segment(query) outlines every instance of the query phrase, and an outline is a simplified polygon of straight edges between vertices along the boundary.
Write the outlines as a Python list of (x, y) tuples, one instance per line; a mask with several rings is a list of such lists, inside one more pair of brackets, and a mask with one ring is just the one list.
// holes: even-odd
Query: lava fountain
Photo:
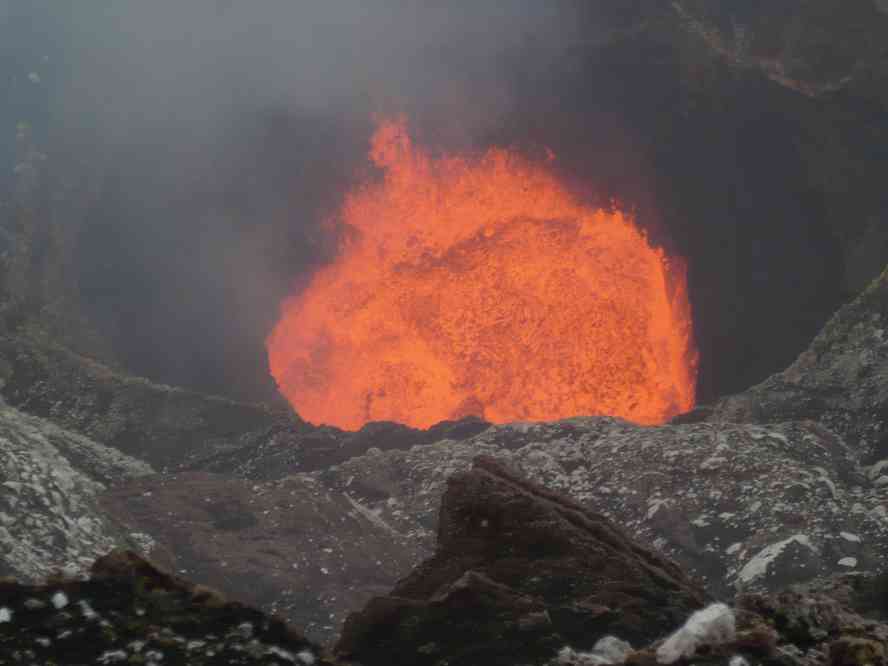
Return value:
[(367, 183), (346, 196), (336, 220), (347, 228), (336, 260), (317, 272), (306, 289), (283, 302), (281, 317), (267, 340), (270, 369), (282, 393), (305, 420), (355, 429), (370, 421), (391, 420), (418, 427), (473, 414), (494, 422), (548, 420), (577, 415), (615, 415), (641, 424), (659, 424), (694, 405), (696, 361), (684, 263), (651, 245), (626, 212), (591, 208), (572, 195), (547, 168), (506, 149), (492, 149), (481, 155), (431, 157), (412, 143), (403, 120), (381, 123), (372, 139), (370, 157), (382, 171), (381, 182)]

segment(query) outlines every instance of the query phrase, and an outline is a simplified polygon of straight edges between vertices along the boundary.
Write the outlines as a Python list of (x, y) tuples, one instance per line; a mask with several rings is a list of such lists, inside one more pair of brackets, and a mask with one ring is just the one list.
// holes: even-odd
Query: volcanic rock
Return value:
[(564, 643), (590, 648), (609, 633), (632, 642), (648, 642), (679, 623), (707, 598), (672, 562), (637, 545), (607, 519), (562, 496), (522, 480), (490, 458), (478, 458), (471, 471), (452, 476), (441, 503), (436, 554), (403, 579), (388, 596), (371, 600), (366, 609), (348, 618), (337, 650), (367, 666), (395, 663), (428, 664), (510, 664), (536, 662), (553, 656)]
[(177, 466), (192, 456), (206, 456), (225, 448), (233, 448), (242, 436), (258, 431), (267, 432), (274, 424), (284, 421), (295, 428), (300, 426), (299, 420), (285, 412), (277, 412), (263, 405), (250, 405), (158, 384), (117, 372), (103, 364), (77, 354), (57, 344), (32, 336), (8, 336), (0, 339), (0, 393), (9, 404), (150, 463), (158, 468)]
[[(478, 436), (459, 442), (448, 441), (404, 451), (372, 452), (315, 475), (331, 488), (342, 488), (350, 480), (358, 498), (401, 534), (410, 534), (426, 545), (433, 537), (434, 514), (448, 476), (468, 468), (474, 455), (482, 454), (500, 457), (533, 481), (568, 494), (586, 506), (602, 512), (637, 538), (680, 562), (691, 573), (707, 581), (713, 591), (762, 586), (768, 588), (830, 572), (848, 571), (845, 558), (856, 558), (852, 567), (877, 568), (884, 566), (885, 526), (880, 518), (881, 492), (855, 471), (853, 452), (836, 436), (812, 421), (769, 425), (697, 424), (643, 428), (609, 418), (579, 418), (547, 424), (515, 424), (492, 427)], [(361, 493), (368, 485), (374, 492)]]
[(758, 70), (774, 83), (809, 97), (828, 97), (842, 91), (851, 97), (888, 105), (888, 92), (876, 83), (888, 74), (880, 41), (885, 24), (885, 8), (878, 2), (853, 2), (840, 5), (832, 0), (820, 0), (799, 5), (795, 11), (787, 12), (775, 5), (745, 8), (698, 0), (672, 2), (672, 8), (691, 34), (697, 35), (715, 53), (737, 67)]
[(152, 474), (154, 470), (147, 464), (54, 425), (43, 419), (26, 415), (5, 405), (0, 405), (0, 575), (12, 575), (22, 580), (33, 581), (61, 569), (72, 575), (87, 569), (94, 559), (115, 547), (125, 546), (150, 548), (151, 539), (147, 534), (126, 530), (111, 519), (99, 506), (98, 496), (111, 485)]
[[(158, 545), (154, 554), (172, 567), (283, 615), (319, 640), (331, 640), (344, 615), (393, 585), (433, 551), (438, 508), (449, 476), (469, 469), (478, 454), (498, 457), (530, 480), (563, 493), (613, 521), (640, 542), (674, 560), (715, 594), (728, 598), (737, 590), (777, 591), (787, 584), (850, 571), (878, 572), (886, 569), (888, 526), (883, 463), (861, 468), (871, 447), (854, 433), (878, 431), (885, 371), (885, 341), (880, 335), (886, 281), (885, 276), (838, 314), (794, 367), (810, 367), (792, 386), (781, 375), (746, 393), (659, 427), (639, 427), (613, 418), (585, 417), (550, 423), (470, 426), (484, 429), (467, 437), (461, 431), (431, 444), (402, 439), (398, 427), (377, 426), (375, 445), (355, 457), (305, 473), (298, 461), (287, 462), (285, 446), (269, 442), (236, 448), (207, 460), (216, 474), (147, 478), (121, 485), (108, 496), (107, 508), (131, 530), (150, 533)], [(336, 430), (315, 430), (339, 456), (345, 454)], [(803, 412), (792, 396), (829, 394), (830, 403), (810, 401)], [(302, 572), (314, 562), (331, 573), (306, 578)], [(750, 404), (749, 395), (771, 412), (729, 407)], [(219, 526), (223, 514), (231, 514), (230, 521)]]
[(200, 470), (256, 479), (280, 478), (290, 472), (319, 470), (363, 453), (370, 448), (406, 448), (447, 438), (464, 438), (484, 430), (488, 424), (474, 417), (443, 422), (423, 431), (394, 423), (369, 423), (356, 433), (329, 427), (312, 427), (288, 410), (239, 402), (155, 383), (142, 378), (129, 376), (38, 336), (0, 336), (0, 395), (11, 405), (147, 462), (160, 470)]
[(706, 417), (711, 422), (750, 422), (767, 423), (811, 418), (835, 432), (854, 450), (860, 462), (874, 465), (873, 472), (878, 479), (879, 462), (888, 458), (888, 267), (884, 272), (858, 297), (837, 312), (810, 345), (789, 368), (742, 393), (719, 401)]
[[(128, 481), (134, 474), (112, 471), (101, 475), (101, 464), (78, 458), (72, 447), (52, 449), (70, 465), (103, 484), (120, 483), (101, 508), (89, 503), (55, 507), (48, 521), (36, 520), (41, 504), (29, 514), (14, 512), (17, 531), (8, 548), (30, 548), (28, 556), (4, 554), (5, 570), (29, 579), (75, 561), (83, 563), (115, 545), (139, 544), (168, 565), (286, 617), (320, 640), (330, 640), (345, 614), (386, 590), (433, 550), (436, 514), (447, 476), (468, 469), (478, 453), (503, 458), (528, 478), (567, 494), (622, 525), (635, 538), (674, 559), (719, 595), (738, 589), (774, 590), (786, 584), (836, 572), (884, 570), (888, 521), (884, 507), (884, 465), (878, 457), (884, 430), (886, 347), (884, 335), (886, 279), (884, 275), (861, 296), (840, 311), (791, 369), (746, 392), (660, 427), (642, 428), (612, 418), (577, 418), (554, 423), (494, 426), (475, 421), (448, 424), (422, 433), (391, 424), (373, 424), (354, 434), (280, 419), (271, 412), (125, 377), (63, 350), (13, 340), (6, 392), (26, 407), (141, 453), (151, 442), (172, 436), (176, 446), (163, 445), (157, 459), (194, 472)], [(41, 529), (55, 521), (65, 526), (106, 525), (107, 540), (73, 539), (82, 552), (72, 556)], [(92, 442), (95, 460), (117, 454)], [(209, 424), (213, 414), (230, 409), (221, 426)], [(3, 493), (18, 492), (30, 486), (5, 486)], [(43, 467), (65, 469), (63, 460)], [(46, 448), (27, 446), (29, 456)], [(30, 420), (38, 432), (44, 422)], [(310, 567), (321, 575), (304, 576)]]
[(5, 664), (96, 664), (128, 663), (151, 664), (317, 664), (329, 664), (318, 647), (279, 620), (235, 602), (228, 602), (217, 593), (165, 573), (132, 552), (117, 551), (96, 561), (88, 580), (56, 579), (40, 586), (6, 581), (0, 582), (0, 661)]
[(829, 577), (794, 586), (777, 593), (739, 595), (735, 601), (736, 607), (747, 622), (755, 622), (773, 628), (775, 642), (769, 657), (785, 664), (885, 664), (888, 645), (888, 626), (885, 622), (885, 601), (882, 597), (876, 605), (872, 604), (874, 588), (884, 594), (884, 577), (865, 574)]
[[(884, 571), (888, 539), (882, 462), (861, 468), (881, 423), (878, 417), (885, 366), (885, 343), (879, 333), (884, 319), (885, 276), (836, 316), (794, 367), (801, 368), (792, 384), (783, 377), (661, 427), (640, 427), (611, 418), (585, 417), (550, 423), (491, 426), (481, 423), (452, 424), (437, 432), (444, 440), (381, 423), (352, 435), (304, 426), (305, 445), (315, 436), (329, 443), (329, 450), (311, 461), (314, 471), (305, 472), (297, 456), (286, 457), (291, 430), (273, 425), (238, 435), (190, 462), (195, 471), (143, 476), (151, 469), (114, 451), (7, 408), (2, 412), (16, 435), (9, 436), (3, 463), (28, 469), (18, 474), (30, 484), (35, 477), (27, 456), (49, 456), (36, 469), (71, 469), (108, 487), (101, 501), (72, 502), (77, 487), (98, 488), (85, 482), (59, 495), (66, 499), (38, 521), (7, 508), (21, 527), (9, 544), (30, 544), (40, 566), (18, 567), (19, 556), (3, 555), (6, 570), (26, 578), (44, 574), (74, 558), (82, 562), (132, 537), (170, 568), (280, 614), (319, 640), (330, 641), (347, 613), (384, 593), (434, 551), (438, 509), (450, 475), (468, 470), (479, 453), (495, 457), (529, 479), (568, 496), (623, 528), (630, 536), (674, 560), (716, 594), (728, 599), (736, 589), (759, 594), (838, 573)], [(96, 519), (112, 537), (73, 555), (63, 548), (44, 558), (42, 524), (84, 525), (83, 519)], [(530, 626), (539, 618), (533, 597), (480, 570), (461, 582), (492, 608), (505, 600), (528, 609)], [(811, 401), (807, 412), (785, 412), (795, 404), (789, 395), (828, 395), (829, 403)], [(840, 601), (863, 614), (885, 613), (876, 597), (860, 601)], [(836, 654), (867, 653), (868, 649), (832, 633)], [(746, 640), (768, 643), (759, 627)], [(42, 505), (36, 499), (26, 506), (37, 517)], [(361, 454), (349, 457), (348, 436)], [(26, 435), (35, 440), (26, 446), (12, 446)], [(586, 651), (590, 642), (562, 643)], [(834, 648), (818, 643), (823, 654)], [(199, 471), (201, 463), (217, 472)], [(679, 626), (661, 627), (663, 635)], [(733, 407), (756, 404), (756, 410)]]
[(205, 471), (256, 480), (278, 479), (294, 471), (309, 472), (327, 468), (363, 454), (370, 449), (388, 450), (393, 449), (407, 449), (413, 446), (432, 443), (447, 439), (464, 439), (484, 431), (491, 425), (473, 415), (456, 421), (444, 421), (422, 430), (391, 422), (370, 422), (354, 433), (328, 426), (306, 429), (294, 424), (282, 423), (240, 438), (240, 443), (235, 449), (224, 449), (212, 456), (191, 460), (183, 469)]
[(151, 533), (155, 545), (151, 558), (197, 582), (224, 590), (226, 594), (274, 613), (304, 630), (312, 639), (327, 641), (334, 639), (346, 614), (364, 604), (370, 596), (385, 594), (425, 553), (409, 535), (400, 534), (366, 504), (356, 498), (355, 489), (332, 490), (304, 474), (264, 483), (213, 474), (194, 472), (165, 476), (145, 477), (108, 491), (101, 506), (120, 523)]

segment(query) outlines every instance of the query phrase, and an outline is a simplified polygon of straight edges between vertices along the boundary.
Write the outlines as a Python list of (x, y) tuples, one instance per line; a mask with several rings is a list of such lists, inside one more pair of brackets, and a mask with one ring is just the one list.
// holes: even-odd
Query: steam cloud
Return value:
[(51, 169), (78, 183), (71, 196), (87, 197), (85, 216), (69, 222), (80, 225), (76, 276), (86, 307), (124, 366), (156, 379), (244, 397), (266, 397), (274, 392), (265, 370), (262, 342), (275, 317), (280, 299), (329, 255), (330, 243), (317, 222), (335, 208), (346, 185), (360, 174), (373, 115), (405, 111), (430, 144), (469, 145), (496, 131), (516, 105), (511, 84), (531, 71), (544, 73), (578, 35), (576, 11), (569, 5), (520, 0), (472, 2), (457, 10), (453, 4), (354, 0), (234, 2), (230, 0), (56, 3), (49, 0), (0, 2), (0, 40), (15, 57), (5, 62), (4, 73), (10, 105), (0, 119), (4, 129), (3, 164), (11, 166), (15, 123), (30, 121)]
[[(320, 225), (354, 183), (376, 177), (364, 158), (375, 115), (405, 114), (420, 145), (454, 152), (506, 145), (539, 158), (551, 147), (560, 181), (593, 206), (615, 199), (629, 208), (653, 240), (689, 262), (689, 291), (701, 356), (700, 401), (743, 389), (791, 362), (842, 299), (842, 254), (830, 216), (857, 199), (811, 185), (811, 126), (830, 134), (829, 146), (856, 147), (832, 167), (848, 173), (873, 159), (870, 141), (842, 111), (831, 117), (818, 101), (798, 98), (750, 69), (733, 69), (682, 26), (670, 3), (509, 0), (410, 2), (406, 0), (187, 0), (80, 0), (0, 0), (0, 222), (9, 229), (18, 121), (30, 122), (38, 149), (47, 154), (43, 219), (69, 227), (72, 257), (65, 257), (85, 313), (109, 348), (105, 352), (127, 370), (166, 382), (249, 399), (268, 399), (276, 394), (266, 366), (264, 339), (276, 320), (280, 302), (330, 257), (335, 241)], [(701, 9), (732, 25), (765, 11), (759, 0), (730, 3), (714, 0)], [(857, 215), (878, 220), (878, 205), (866, 203)]]

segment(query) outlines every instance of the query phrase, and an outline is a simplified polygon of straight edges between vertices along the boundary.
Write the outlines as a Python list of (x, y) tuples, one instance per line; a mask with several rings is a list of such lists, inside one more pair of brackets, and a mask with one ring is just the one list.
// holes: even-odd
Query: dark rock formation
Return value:
[[(870, 621), (854, 634), (832, 625), (816, 643), (783, 632), (776, 604), (801, 608), (821, 592), (813, 588), (785, 598), (763, 593), (841, 572), (884, 572), (888, 540), (885, 462), (860, 467), (877, 456), (887, 361), (884, 335), (886, 279), (885, 275), (831, 321), (793, 368), (747, 392), (661, 427), (640, 427), (610, 418), (578, 418), (552, 423), (491, 426), (469, 420), (420, 433), (391, 424), (374, 424), (357, 433), (272, 424), (196, 450), (207, 452), (199, 457), (177, 452), (195, 470), (161, 475), (120, 452), (9, 408), (0, 414), (2, 558), (6, 571), (27, 579), (132, 540), (172, 569), (278, 613), (317, 639), (330, 641), (347, 613), (383, 594), (433, 552), (436, 531), (442, 538), (435, 577), (424, 566), (395, 588), (396, 601), (372, 601), (367, 612), (450, 626), (453, 604), (474, 603), (477, 644), (483, 646), (499, 631), (517, 631), (535, 655), (552, 655), (561, 643), (581, 651), (632, 613), (604, 613), (608, 600), (583, 605), (566, 586), (557, 595), (534, 588), (534, 580), (510, 578), (510, 563), (536, 554), (552, 564), (540, 581), (564, 580), (555, 563), (576, 564), (575, 549), (591, 546), (586, 532), (564, 516), (600, 514), (638, 540), (676, 561), (726, 600), (736, 589), (755, 594), (755, 623), (743, 630), (759, 652), (786, 664), (817, 663), (816, 654), (836, 653), (836, 660), (870, 654), (881, 630)], [(79, 413), (101, 425), (103, 416), (122, 413), (125, 422), (150, 425), (166, 411), (140, 411), (137, 400), (119, 400), (112, 412), (96, 410), (92, 398), (110, 385), (126, 396), (131, 384), (151, 395), (171, 390), (88, 366), (81, 394), (65, 395), (63, 382), (81, 374), (51, 373), (53, 363), (43, 362), (41, 379), (26, 394), (40, 396), (50, 387), (67, 408), (50, 414)], [(458, 521), (435, 526), (448, 478), (461, 490), (449, 496), (446, 516), (484, 504), (489, 527), (502, 524), (503, 551), (486, 552), (481, 533), (463, 532)], [(537, 484), (572, 497), (584, 510), (534, 491), (507, 474), (481, 470), (463, 476), (479, 453), (495, 457)], [(878, 579), (838, 600), (843, 613), (880, 618), (886, 613)], [(551, 521), (520, 504), (528, 496), (552, 504)], [(680, 624), (677, 610), (669, 621), (651, 621), (652, 632), (663, 636)], [(548, 525), (565, 527), (566, 541), (543, 539)], [(301, 458), (310, 441), (325, 441), (323, 452)], [(228, 402), (192, 394), (196, 404), (223, 407)], [(513, 610), (487, 624), (480, 619), (505, 607)], [(420, 646), (430, 660), (436, 649), (431, 638)], [(575, 592), (587, 599), (595, 594), (578, 583)], [(464, 479), (486, 478), (477, 492)], [(585, 622), (602, 628), (583, 638)], [(637, 550), (621, 536), (627, 558)], [(162, 419), (158, 433), (176, 424)], [(623, 626), (621, 638), (634, 638)]]
[[(0, 202), (0, 394), (12, 407), (0, 407), (0, 573), (31, 581), (62, 568), (71, 575), (114, 546), (139, 548), (167, 566), (294, 621), (315, 639), (331, 640), (348, 612), (370, 602), (349, 624), (340, 647), (373, 663), (482, 663), (546, 661), (563, 646), (589, 651), (606, 632), (634, 642), (630, 663), (655, 663), (658, 638), (677, 628), (705, 597), (666, 558), (674, 560), (713, 596), (736, 599), (737, 639), (692, 659), (713, 664), (737, 654), (772, 665), (887, 662), (888, 468), (888, 272), (837, 313), (794, 364), (756, 386), (652, 429), (602, 417), (495, 426), (469, 419), (420, 432), (395, 424), (370, 424), (357, 433), (312, 427), (281, 406), (252, 405), (152, 383), (72, 352), (145, 361), (139, 345), (116, 351), (84, 314), (92, 294), (82, 290), (83, 258), (100, 259), (112, 221), (90, 222), (100, 187), (82, 183), (86, 196), (66, 196), (44, 177), (51, 164), (22, 124), (17, 141), (15, 202)], [(590, 3), (594, 37), (569, 49), (570, 68), (522, 73), (528, 114), (510, 119), (495, 143), (535, 140), (553, 146), (565, 175), (580, 173), (635, 206), (654, 239), (667, 238), (691, 261), (691, 291), (705, 366), (703, 393), (759, 379), (765, 366), (784, 365), (844, 295), (862, 287), (888, 258), (884, 173), (888, 67), (888, 6), (885, 1), (812, 0), (789, 10), (781, 4), (679, 0), (668, 3)], [(0, 658), (42, 663), (126, 659), (169, 662), (295, 661), (306, 643), (260, 612), (233, 605), (127, 556), (101, 560), (90, 580), (0, 584)], [(256, 324), (232, 368), (262, 376), (262, 324)], [(617, 118), (637, 135), (597, 144), (608, 131), (590, 131), (590, 108), (598, 121)], [(154, 351), (158, 376), (193, 377), (170, 369), (191, 355), (185, 349)], [(630, 143), (639, 163), (603, 160), (598, 174), (589, 155), (618, 156)], [(114, 339), (122, 341), (145, 320), (131, 314)], [(503, 466), (571, 500), (528, 485)], [(499, 459), (468, 471), (479, 453)], [(92, 288), (115, 283), (97, 269)], [(194, 318), (200, 330), (226, 317)], [(132, 297), (116, 293), (104, 302), (114, 304)], [(122, 322), (106, 312), (112, 332)]]
[[(130, 377), (45, 340), (12, 336), (0, 339), (2, 396), (38, 418), (7, 407), (0, 410), (0, 573), (31, 581), (60, 568), (71, 574), (81, 571), (98, 556), (115, 547), (137, 548), (170, 566), (293, 621), (316, 637), (331, 640), (346, 613), (387, 588), (425, 554), (412, 539), (394, 533), (354, 496), (372, 491), (372, 481), (356, 480), (354, 487), (343, 490), (286, 478), (293, 473), (324, 469), (375, 448), (390, 449), (474, 435), (489, 425), (475, 419), (443, 423), (423, 432), (393, 423), (371, 423), (355, 433), (310, 426), (289, 413), (151, 383), (145, 379)], [(116, 486), (101, 504), (97, 494)]]
[(690, 263), (689, 285), (701, 358), (701, 396), (707, 401), (740, 391), (788, 365), (842, 302), (860, 292), (888, 262), (888, 228), (881, 165), (885, 158), (888, 20), (882, 0), (811, 0), (801, 3), (682, 0), (671, 2), (585, 3), (590, 37), (571, 47), (569, 68), (542, 67), (522, 73), (525, 84), (517, 96), (526, 101), (503, 141), (543, 140), (558, 156), (558, 164), (595, 192), (605, 183), (617, 192), (616, 198), (639, 206), (639, 219), (653, 227), (654, 237), (666, 237)]
[(96, 561), (88, 580), (60, 579), (41, 585), (27, 585), (7, 580), (0, 581), (0, 662), (7, 664), (31, 664), (56, 665), (125, 663), (193, 665), (204, 664), (258, 664), (319, 665), (332, 663), (324, 658), (320, 649), (279, 620), (235, 602), (229, 602), (213, 591), (167, 574), (130, 552), (118, 551)]
[(888, 457), (888, 268), (861, 295), (839, 310), (812, 342), (810, 346), (789, 368), (741, 394), (722, 399), (706, 417), (711, 422), (727, 421), (765, 423), (804, 419), (816, 420), (842, 437), (858, 455), (861, 463), (874, 464)]
[[(222, 452), (205, 462), (215, 474), (148, 478), (122, 485), (108, 496), (107, 509), (131, 531), (151, 534), (169, 566), (286, 616), (319, 640), (330, 640), (344, 615), (390, 586), (433, 552), (438, 508), (449, 476), (469, 469), (477, 454), (499, 457), (534, 482), (563, 493), (622, 527), (634, 538), (670, 557), (717, 595), (728, 598), (737, 590), (777, 590), (789, 583), (847, 571), (884, 571), (888, 549), (887, 479), (881, 461), (862, 469), (872, 447), (853, 433), (877, 431), (888, 363), (882, 330), (885, 278), (880, 279), (832, 320), (794, 367), (808, 367), (792, 385), (778, 376), (747, 393), (772, 412), (733, 407), (751, 404), (746, 393), (662, 427), (640, 427), (610, 418), (576, 418), (560, 422), (493, 426), (471, 423), (468, 437), (458, 430), (441, 431), (442, 441), (405, 438), (401, 427), (380, 425), (350, 436), (327, 428), (306, 432), (298, 455), (289, 451), (294, 439), (278, 438)], [(318, 469), (305, 474), (300, 457), (315, 437), (331, 452), (307, 460)], [(817, 410), (824, 402), (794, 400), (803, 395), (826, 395), (843, 411)], [(372, 447), (349, 459), (346, 441), (359, 441)], [(306, 577), (301, 572), (313, 564), (335, 574)], [(219, 530), (220, 509), (225, 506), (231, 521)], [(237, 557), (212, 546), (215, 539)], [(297, 519), (303, 528), (287, 532)]]
[(835, 666), (874, 664), (884, 664), (888, 658), (888, 626), (885, 622), (885, 578), (866, 574), (836, 576), (793, 587), (778, 593), (739, 595), (735, 601), (738, 611), (749, 614), (747, 620), (769, 628), (774, 637), (774, 647), (767, 656), (779, 663), (801, 665), (829, 663)]
[(602, 637), (611, 633), (635, 643), (649, 642), (683, 621), (688, 614), (703, 605), (706, 595), (671, 562), (637, 545), (605, 518), (564, 497), (519, 479), (492, 459), (479, 458), (471, 471), (451, 477), (441, 505), (436, 553), (397, 585), (389, 596), (373, 599), (365, 610), (348, 618), (337, 650), (367, 666), (393, 663), (462, 665), (535, 663), (553, 656), (564, 643), (590, 648)]
[(408, 449), (417, 445), (429, 444), (443, 440), (461, 440), (484, 431), (491, 425), (473, 415), (457, 421), (444, 421), (422, 431), (394, 422), (370, 422), (354, 433), (327, 426), (308, 429), (288, 424), (282, 424), (241, 438), (242, 445), (230, 450), (226, 449), (213, 456), (190, 461), (184, 469), (207, 471), (256, 480), (275, 480), (295, 471), (308, 472), (324, 469), (363, 454), (370, 449), (388, 450), (395, 449)]
[(34, 415), (40, 416), (101, 443), (147, 461), (159, 468), (178, 465), (190, 458), (234, 447), (242, 436), (257, 431), (266, 431), (277, 422), (285, 422), (294, 427), (307, 427), (285, 411), (276, 412), (265, 405), (249, 405), (154, 383), (117, 372), (104, 365), (37, 337), (8, 336), (0, 340), (2, 383), (0, 393), (8, 403)]
[[(468, 469), (478, 454), (498, 457), (533, 481), (570, 496), (591, 510), (603, 514), (640, 541), (674, 559), (716, 593), (730, 595), (735, 587), (776, 589), (790, 582), (838, 571), (882, 569), (888, 540), (882, 513), (882, 491), (855, 470), (855, 454), (833, 433), (813, 422), (758, 425), (702, 423), (646, 428), (607, 418), (580, 418), (556, 423), (494, 426), (471, 438), (385, 451), (376, 449), (326, 469), (264, 481), (198, 473), (146, 478), (121, 485), (106, 495), (105, 509), (131, 530), (151, 534), (169, 566), (268, 609), (278, 610), (315, 637), (329, 639), (346, 612), (387, 588), (433, 551), (440, 500), (450, 476)], [(223, 515), (239, 529), (218, 529)], [(303, 571), (319, 571), (320, 566), (330, 573), (306, 577)]]
[(132, 530), (143, 530), (155, 540), (151, 558), (195, 581), (219, 588), (232, 597), (254, 604), (289, 621), (315, 640), (330, 641), (336, 636), (346, 613), (364, 604), (370, 596), (385, 594), (425, 553), (416, 540), (396, 531), (368, 507), (355, 499), (355, 490), (332, 490), (301, 475), (264, 483), (212, 474), (192, 472), (163, 477), (150, 477), (118, 486), (105, 495), (101, 511)]
[(9, 404), (146, 461), (160, 469), (196, 469), (258, 479), (278, 478), (292, 471), (314, 471), (364, 453), (368, 448), (406, 448), (447, 438), (463, 438), (484, 430), (488, 424), (475, 418), (442, 423), (424, 431), (393, 423), (370, 423), (354, 434), (329, 427), (316, 428), (306, 423), (288, 409), (259, 404), (249, 404), (150, 382), (143, 378), (129, 376), (38, 336), (0, 336), (0, 395)]

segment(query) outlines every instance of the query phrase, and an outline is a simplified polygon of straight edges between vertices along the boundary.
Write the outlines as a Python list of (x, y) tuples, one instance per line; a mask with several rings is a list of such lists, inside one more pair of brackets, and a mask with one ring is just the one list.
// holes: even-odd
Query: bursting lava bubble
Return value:
[(347, 194), (335, 221), (348, 227), (335, 260), (316, 273), (306, 288), (283, 302), (280, 319), (267, 339), (270, 368), (280, 390), (302, 418), (353, 430), (370, 421), (389, 420), (420, 427), (473, 414), (492, 422), (549, 420), (581, 415), (612, 415), (643, 424), (659, 424), (695, 405), (696, 360), (684, 262), (651, 245), (626, 212), (593, 208), (574, 197), (547, 168), (506, 149), (492, 149), (481, 155), (431, 157), (411, 142), (403, 119), (381, 123), (372, 139), (370, 158), (382, 171), (381, 181), (367, 183)]

